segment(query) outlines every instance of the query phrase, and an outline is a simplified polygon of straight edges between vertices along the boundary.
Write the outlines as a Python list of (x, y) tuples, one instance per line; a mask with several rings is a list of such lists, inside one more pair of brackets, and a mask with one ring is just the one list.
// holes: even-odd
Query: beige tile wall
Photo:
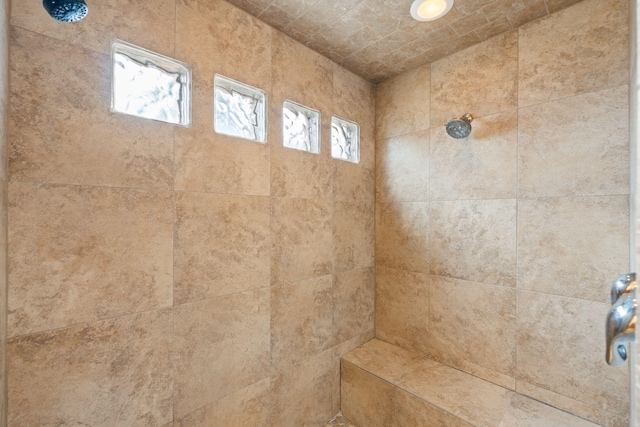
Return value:
[[(373, 336), (374, 304), (375, 101), (372, 85), (221, 0), (164, 0), (152, 3), (110, 0), (91, 4), (88, 18), (71, 26), (54, 22), (37, 1), (15, 2), (11, 19), (11, 96), (9, 164), (9, 234), (8, 425), (179, 426), (209, 425), (266, 426), (321, 425), (339, 411), (339, 357)], [(109, 113), (110, 73), (109, 42), (115, 37), (186, 62), (193, 67), (193, 123), (190, 129)], [(215, 134), (212, 123), (213, 78), (216, 72), (267, 91), (270, 110), (268, 144), (259, 144)], [(322, 115), (322, 146), (320, 156), (282, 148), (280, 112), (284, 98), (318, 109)], [(362, 151), (359, 165), (330, 158), (330, 118), (332, 113), (360, 124)], [(0, 257), (0, 331), (4, 326), (3, 264)]]
[[(585, 0), (571, 7), (379, 85), (376, 98), (376, 191), (376, 336), (607, 426), (624, 426), (628, 417), (628, 367), (608, 367), (604, 360), (604, 327), (610, 281), (627, 271), (629, 258), (628, 59), (628, 3), (615, 0)], [(472, 136), (461, 141), (446, 136), (444, 122), (466, 113), (474, 115)]]
[(8, 138), (7, 132), (9, 95), (9, 26), (10, 0), (1, 0), (0, 5), (0, 44), (0, 249), (0, 383), (0, 426), (5, 426), (7, 413), (6, 408), (7, 399), (6, 388), (6, 349), (7, 327), (7, 210), (8, 203), (7, 198), (8, 166), (7, 168)]

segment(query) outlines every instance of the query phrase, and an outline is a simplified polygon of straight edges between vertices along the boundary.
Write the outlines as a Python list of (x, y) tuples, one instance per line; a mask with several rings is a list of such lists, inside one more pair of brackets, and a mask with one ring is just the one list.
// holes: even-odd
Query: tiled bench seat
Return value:
[(341, 362), (341, 409), (344, 416), (359, 427), (560, 427), (598, 427), (595, 424), (518, 394), (512, 391), (382, 341), (374, 339), (343, 356)]

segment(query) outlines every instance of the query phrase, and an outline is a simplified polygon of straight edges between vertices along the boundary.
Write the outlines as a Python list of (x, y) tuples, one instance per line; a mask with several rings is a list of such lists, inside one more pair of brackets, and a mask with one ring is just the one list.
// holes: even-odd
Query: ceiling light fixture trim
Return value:
[(432, 21), (440, 18), (450, 11), (454, 4), (454, 0), (414, 0), (410, 10), (411, 16), (418, 21)]

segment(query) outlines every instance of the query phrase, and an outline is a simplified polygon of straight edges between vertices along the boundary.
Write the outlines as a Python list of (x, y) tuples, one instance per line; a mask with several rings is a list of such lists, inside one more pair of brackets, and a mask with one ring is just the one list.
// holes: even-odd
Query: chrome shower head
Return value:
[(84, 0), (43, 0), (43, 5), (44, 7), (51, 17), (61, 22), (75, 22), (84, 18), (88, 12), (88, 8)]
[(462, 139), (468, 137), (471, 132), (471, 122), (474, 118), (468, 113), (458, 118), (451, 119), (446, 125), (446, 132), (452, 137), (456, 139)]

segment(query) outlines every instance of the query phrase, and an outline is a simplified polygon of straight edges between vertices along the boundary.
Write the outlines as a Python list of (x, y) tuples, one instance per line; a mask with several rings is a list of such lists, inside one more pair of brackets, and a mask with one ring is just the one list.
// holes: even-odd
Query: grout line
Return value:
[(127, 313), (111, 317), (89, 320), (85, 322), (80, 322), (54, 328), (35, 331), (8, 337), (8, 340), (13, 340), (36, 335), (46, 333), (56, 332), (78, 327), (88, 327), (99, 323), (119, 320), (127, 317), (131, 317), (166, 310), (173, 310), (173, 306), (164, 306), (162, 307), (158, 307), (142, 311)]
[(516, 168), (515, 191), (516, 201), (515, 224), (515, 304), (514, 311), (515, 317), (514, 322), (515, 322), (513, 331), (514, 337), (513, 347), (514, 355), (514, 392), (517, 387), (518, 357), (518, 336), (519, 314), (520, 299), (519, 284), (519, 241), (518, 237), (519, 227), (520, 197), (520, 190), (519, 186), (520, 174), (519, 162), (520, 156), (519, 150), (520, 146), (519, 135), (519, 130), (520, 108), (519, 104), (520, 82), (520, 48), (521, 36), (519, 28), (517, 31), (516, 58), (516, 127), (516, 131), (515, 135), (516, 141)]

